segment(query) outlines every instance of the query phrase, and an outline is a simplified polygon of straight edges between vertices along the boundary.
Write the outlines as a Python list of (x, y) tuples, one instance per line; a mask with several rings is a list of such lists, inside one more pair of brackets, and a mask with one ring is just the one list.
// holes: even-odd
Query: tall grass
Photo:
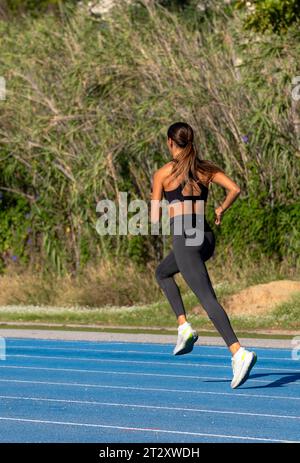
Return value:
[[(8, 264), (4, 275), (0, 276), (0, 306), (15, 305), (38, 305), (62, 307), (89, 307), (93, 308), (142, 305), (148, 305), (150, 317), (152, 304), (156, 303), (157, 311), (164, 310), (171, 319), (174, 315), (167, 300), (160, 290), (155, 278), (155, 262), (150, 262), (144, 267), (125, 258), (116, 258), (102, 259), (97, 265), (93, 264), (86, 265), (77, 275), (66, 274), (62, 276), (53, 271), (46, 274), (36, 272), (30, 266), (25, 269), (16, 262)], [(226, 259), (220, 245), (213, 258), (209, 260), (206, 264), (218, 297), (225, 297), (236, 293), (249, 286), (287, 278), (293, 279), (299, 277), (285, 261), (280, 265), (270, 258), (262, 257), (259, 262), (252, 261), (247, 254), (242, 265), (235, 260), (226, 250)], [(185, 303), (189, 309), (200, 303), (189, 289), (181, 275), (177, 273), (175, 277), (182, 293)]]
[(103, 261), (96, 266), (88, 265), (75, 277), (70, 275), (59, 276), (53, 272), (47, 275), (37, 274), (30, 269), (25, 272), (12, 264), (0, 278), (0, 305), (11, 305), (15, 304), (28, 305), (49, 305), (63, 307), (78, 307), (129, 306), (138, 303), (147, 303), (160, 298), (160, 290), (155, 281), (153, 268), (140, 269), (136, 264), (119, 259), (115, 262), (111, 259)]
[[(124, 256), (142, 265), (162, 258), (162, 242), (147, 236), (99, 236), (95, 230), (97, 201), (105, 197), (117, 201), (120, 191), (128, 191), (130, 199), (150, 199), (150, 182), (153, 171), (169, 159), (166, 147), (166, 130), (172, 122), (183, 119), (195, 128), (196, 143), (202, 156), (214, 160), (241, 186), (242, 194), (235, 207), (224, 215), (224, 227), (220, 234), (222, 245), (243, 263), (246, 243), (250, 258), (259, 259), (262, 253), (281, 262), (287, 258), (292, 267), (299, 266), (299, 206), (294, 200), (299, 197), (299, 157), (298, 142), (294, 129), (291, 101), (291, 80), (297, 73), (297, 58), (300, 50), (299, 33), (293, 29), (283, 38), (271, 35), (263, 36), (243, 31), (241, 13), (228, 8), (221, 9), (218, 2), (212, 2), (208, 13), (195, 13), (193, 17), (170, 11), (153, 2), (139, 2), (139, 6), (117, 5), (110, 20), (98, 21), (77, 10), (72, 14), (50, 15), (0, 23), (1, 46), (0, 73), (7, 79), (7, 99), (0, 102), (0, 190), (3, 195), (0, 216), (1, 237), (0, 250), (3, 266), (13, 254), (24, 264), (61, 274), (78, 274), (82, 268), (110, 257)], [(209, 213), (213, 224), (213, 206), (219, 202), (225, 192), (213, 185), (209, 206)]]

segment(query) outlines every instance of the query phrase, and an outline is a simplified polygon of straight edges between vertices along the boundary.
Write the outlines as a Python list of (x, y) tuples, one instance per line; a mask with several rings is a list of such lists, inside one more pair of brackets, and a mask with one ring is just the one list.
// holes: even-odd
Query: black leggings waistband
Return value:
[(199, 228), (206, 232), (213, 232), (204, 214), (198, 214), (192, 213), (194, 214), (182, 214), (170, 217), (170, 229), (173, 234), (176, 226), (176, 232), (179, 233), (183, 232), (185, 230), (193, 228)]

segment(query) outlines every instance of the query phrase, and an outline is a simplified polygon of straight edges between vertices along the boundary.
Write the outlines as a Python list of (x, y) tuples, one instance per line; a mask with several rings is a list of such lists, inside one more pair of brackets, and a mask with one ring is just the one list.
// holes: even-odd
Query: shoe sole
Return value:
[(194, 345), (198, 339), (198, 335), (192, 335), (192, 337), (188, 338), (185, 345), (183, 349), (180, 350), (176, 353), (173, 355), (183, 355), (188, 353), (192, 351), (194, 346)]
[(253, 367), (256, 363), (257, 361), (257, 357), (256, 353), (252, 353), (254, 354), (251, 362), (248, 368), (246, 373), (242, 379), (237, 385), (231, 387), (234, 389), (240, 386), (246, 382), (249, 377), (251, 371)]

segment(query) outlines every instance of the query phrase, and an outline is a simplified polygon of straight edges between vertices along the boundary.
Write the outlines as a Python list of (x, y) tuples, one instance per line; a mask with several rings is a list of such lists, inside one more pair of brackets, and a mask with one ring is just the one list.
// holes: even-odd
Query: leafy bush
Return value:
[(30, 222), (28, 202), (23, 197), (12, 198), (0, 191), (0, 272), (6, 266), (12, 262), (26, 264), (30, 253), (30, 249), (32, 245), (32, 235), (33, 231), (30, 226)]
[[(129, 14), (125, 7), (116, 9), (112, 23), (99, 22), (77, 11), (66, 20), (60, 16), (42, 15), (35, 18), (25, 16), (19, 21), (0, 21), (1, 47), (1, 75), (7, 78), (7, 99), (0, 102), (0, 189), (5, 196), (5, 208), (1, 213), (1, 252), (38, 262), (46, 269), (63, 273), (68, 271), (77, 272), (89, 262), (124, 255), (143, 263), (157, 259), (164, 244), (162, 239), (153, 237), (99, 236), (95, 230), (97, 202), (104, 197), (116, 201), (121, 191), (127, 191), (130, 199), (150, 199), (150, 180), (154, 171), (170, 158), (166, 144), (167, 127), (176, 120), (187, 120), (195, 130), (195, 142), (202, 156), (216, 162), (241, 186), (242, 195), (226, 215), (221, 232), (223, 241), (243, 256), (245, 242), (252, 249), (254, 257), (263, 252), (278, 259), (288, 257), (293, 265), (297, 264), (297, 199), (299, 195), (299, 161), (293, 114), (291, 108), (290, 83), (297, 70), (297, 59), (300, 49), (294, 35), (287, 32), (284, 38), (264, 36), (257, 41), (253, 34), (242, 31), (240, 11), (231, 16), (216, 14), (207, 18), (196, 32), (180, 13), (171, 12), (156, 4), (141, 6), (143, 13), (139, 16)], [(27, 221), (23, 219), (28, 210), (34, 240), (34, 249), (25, 247)], [(219, 203), (224, 192), (214, 185), (209, 206)]]
[(35, 1), (37, 0), (8, 0), (4, 0), (4, 4), (6, 8), (13, 12), (20, 12), (33, 13), (45, 11), (50, 9), (54, 9), (63, 4), (70, 3), (75, 3), (77, 0), (41, 0)]
[(245, 21), (245, 27), (248, 29), (252, 29), (257, 32), (265, 32), (267, 31), (277, 33), (285, 32), (290, 26), (300, 20), (300, 4), (299, 0), (255, 0), (249, 1), (243, 0), (237, 2), (237, 6), (247, 8), (249, 12)]
[[(276, 259), (278, 262), (287, 261), (292, 265), (299, 266), (300, 262), (300, 230), (299, 226), (300, 208), (300, 204), (295, 203), (290, 205), (276, 204), (273, 207), (267, 206), (261, 202), (259, 195), (255, 197), (238, 199), (224, 215), (221, 228), (216, 230), (216, 234), (220, 243), (222, 249), (229, 247), (233, 252), (236, 260), (243, 260), (246, 253), (251, 256), (255, 261), (259, 261), (262, 255)], [(213, 223), (212, 211), (210, 211), (210, 222)]]

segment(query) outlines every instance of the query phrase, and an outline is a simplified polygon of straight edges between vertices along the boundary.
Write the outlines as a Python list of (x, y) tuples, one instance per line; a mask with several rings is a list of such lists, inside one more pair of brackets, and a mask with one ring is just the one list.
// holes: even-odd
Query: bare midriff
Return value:
[(168, 204), (168, 210), (169, 216), (170, 218), (178, 215), (187, 214), (198, 214), (205, 215), (205, 208), (206, 202), (203, 200), (198, 200), (194, 201), (190, 200), (186, 200), (182, 201), (175, 201)]

